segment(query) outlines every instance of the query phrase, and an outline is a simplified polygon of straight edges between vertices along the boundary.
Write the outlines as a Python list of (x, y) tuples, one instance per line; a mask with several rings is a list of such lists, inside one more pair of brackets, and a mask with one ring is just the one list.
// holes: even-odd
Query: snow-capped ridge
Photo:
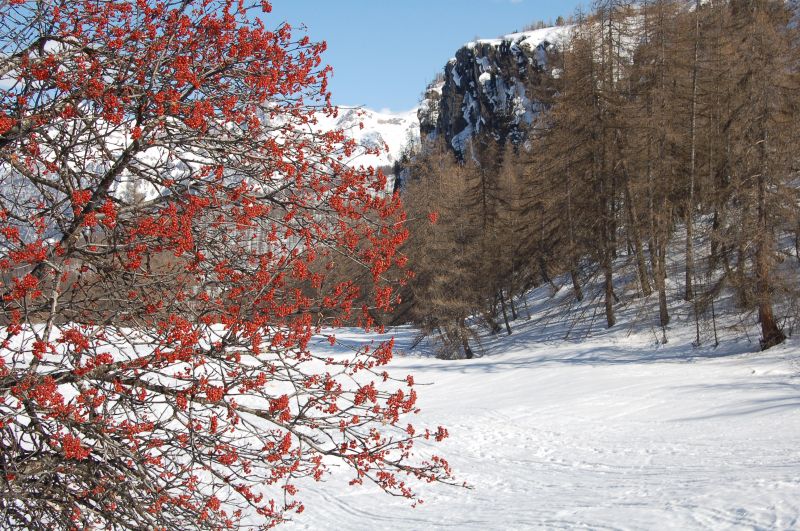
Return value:
[(403, 151), (409, 144), (419, 142), (419, 122), (416, 108), (405, 112), (377, 111), (363, 107), (339, 106), (337, 117), (330, 116), (323, 113), (318, 113), (316, 130), (325, 131), (340, 129), (344, 131), (346, 135), (365, 147), (381, 149), (381, 153), (377, 155), (362, 155), (351, 161), (353, 165), (378, 167), (391, 166), (399, 159)]
[(541, 29), (512, 33), (496, 39), (480, 39), (466, 43), (445, 66), (441, 87), (434, 84), (428, 87), (419, 111), (421, 134), (425, 139), (442, 135), (455, 151), (463, 152), (471, 137), (482, 132), (487, 132), (500, 142), (508, 138), (515, 142), (523, 141), (525, 130), (535, 119), (541, 110), (541, 104), (532, 97), (535, 88), (539, 86), (554, 67), (550, 57), (564, 47), (573, 26), (558, 26)]

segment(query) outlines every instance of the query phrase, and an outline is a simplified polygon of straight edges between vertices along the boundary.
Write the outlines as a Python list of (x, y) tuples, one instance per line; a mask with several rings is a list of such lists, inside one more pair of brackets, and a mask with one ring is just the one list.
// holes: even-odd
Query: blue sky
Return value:
[(582, 1), (576, 0), (551, 1), (545, 0), (273, 0), (273, 13), (265, 20), (270, 27), (286, 20), (294, 26), (305, 24), (312, 39), (328, 41), (328, 49), (324, 59), (335, 68), (330, 87), (337, 105), (364, 105), (376, 110), (387, 109), (402, 111), (415, 107), (426, 85), (461, 45), (477, 37), (492, 38), (518, 30), (537, 20), (555, 20), (558, 15), (569, 16)]

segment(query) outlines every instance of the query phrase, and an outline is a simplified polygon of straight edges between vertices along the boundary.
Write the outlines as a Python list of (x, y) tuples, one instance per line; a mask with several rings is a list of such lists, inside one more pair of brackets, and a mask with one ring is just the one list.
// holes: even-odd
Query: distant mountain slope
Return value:
[[(416, 109), (400, 113), (381, 112), (365, 108), (340, 107), (338, 117), (332, 118), (319, 114), (317, 129), (324, 130), (344, 129), (348, 135), (367, 147), (381, 147), (385, 145), (389, 149), (380, 155), (372, 155), (362, 156), (353, 160), (353, 164), (378, 167), (392, 165), (399, 157), (406, 146), (411, 142), (419, 142), (419, 123)], [(364, 124), (362, 129), (359, 124)]]

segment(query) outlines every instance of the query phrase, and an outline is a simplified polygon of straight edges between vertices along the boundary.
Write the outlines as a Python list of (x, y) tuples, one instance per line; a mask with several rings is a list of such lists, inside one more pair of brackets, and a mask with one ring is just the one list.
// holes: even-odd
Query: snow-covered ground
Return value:
[[(652, 328), (621, 325), (608, 332), (596, 328), (563, 342), (565, 323), (548, 325), (543, 315), (545, 289), (531, 299), (533, 319), (519, 318), (512, 336), (483, 337), (483, 356), (473, 360), (444, 361), (431, 358), (430, 348), (423, 345), (391, 362), (394, 374), (414, 373), (416, 380), (433, 384), (419, 389), (422, 412), (414, 423), (447, 426), (452, 437), (435, 449), (449, 459), (458, 477), (473, 486), (472, 490), (425, 484), (421, 489), (425, 503), (413, 510), (405, 500), (388, 497), (370, 486), (348, 487), (349, 474), (333, 474), (325, 483), (306, 483), (300, 495), (308, 509), (287, 526), (291, 529), (417, 529), (800, 529), (800, 343), (795, 339), (766, 353), (758, 353), (757, 337), (730, 335), (716, 349), (710, 344), (693, 349), (694, 329), (689, 318), (676, 314), (667, 345), (658, 344)], [(414, 339), (413, 329), (394, 329), (400, 350), (408, 350)], [(339, 341), (361, 343), (377, 338), (353, 331), (336, 333)]]

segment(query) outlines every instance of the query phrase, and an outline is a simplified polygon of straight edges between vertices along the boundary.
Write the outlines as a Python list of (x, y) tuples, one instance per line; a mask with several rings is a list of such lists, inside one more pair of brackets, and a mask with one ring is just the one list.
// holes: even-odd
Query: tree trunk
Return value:
[(465, 359), (473, 359), (474, 357), (474, 353), (471, 348), (469, 344), (468, 338), (466, 336), (462, 336), (462, 346), (464, 351)]
[(768, 280), (769, 276), (767, 262), (764, 257), (764, 252), (761, 244), (757, 249), (757, 278), (758, 312), (762, 330), (761, 349), (766, 350), (784, 342), (786, 337), (782, 330), (777, 326), (772, 308), (770, 292)]
[(774, 245), (774, 237), (767, 216), (765, 171), (767, 166), (766, 159), (767, 134), (764, 132), (762, 141), (759, 146), (762, 170), (758, 175), (757, 184), (757, 201), (758, 225), (760, 234), (757, 235), (756, 254), (756, 294), (758, 302), (758, 312), (762, 330), (761, 349), (766, 350), (784, 342), (786, 338), (782, 330), (778, 327), (773, 313), (771, 297), (772, 266), (771, 262)]
[(795, 248), (796, 260), (800, 262), (800, 224), (798, 224), (798, 226), (795, 232)]
[(532, 318), (527, 300), (527, 297), (523, 296), (522, 300), (526, 311), (527, 316), (527, 320), (529, 320)]
[[(518, 313), (514, 302), (514, 298), (511, 294), (509, 297), (509, 303), (511, 310), (512, 316), (512, 320), (517, 320), (518, 318)], [(510, 290), (509, 293), (511, 293)]]
[(634, 248), (637, 266), (637, 271), (642, 291), (644, 297), (648, 297), (652, 292), (648, 276), (640, 233), (638, 229), (638, 225), (635, 208), (632, 201), (630, 190), (630, 186), (626, 178), (625, 191), (625, 197), (627, 206), (628, 218), (630, 228), (629, 232)]
[(541, 278), (542, 276), (543, 281), (550, 285), (551, 288), (554, 293), (557, 291), (557, 287), (551, 279), (547, 270), (547, 265), (543, 256), (540, 254), (538, 261), (540, 272)]
[(583, 294), (576, 269), (574, 267), (570, 269), (570, 274), (572, 282), (575, 298), (579, 301), (583, 301)]
[(608, 328), (612, 328), (616, 323), (614, 312), (613, 304), (616, 297), (613, 290), (613, 279), (612, 262), (610, 252), (610, 250), (607, 245), (604, 251), (603, 267), (605, 291), (605, 310)]
[(713, 212), (712, 229), (710, 248), (709, 267), (709, 271), (714, 271), (718, 265), (719, 259), (719, 235), (720, 221), (719, 210), (715, 207)]
[(685, 247), (685, 290), (684, 297), (685, 301), (691, 301), (694, 296), (693, 280), (694, 276), (693, 231), (694, 193), (696, 174), (696, 143), (698, 76), (699, 45), (700, 33), (700, 0), (696, 0), (695, 15), (694, 53), (692, 67), (692, 85), (690, 131), (690, 165), (688, 199), (685, 215), (686, 236)]
[(660, 238), (657, 244), (657, 251), (658, 259), (656, 279), (657, 287), (659, 295), (659, 308), (660, 326), (665, 327), (669, 324), (670, 320), (667, 303), (666, 286), (666, 245), (664, 239)]
[(499, 292), (499, 296), (501, 307), (503, 317), (508, 336), (512, 334), (512, 331), (510, 326), (507, 312), (506, 307), (503, 291), (501, 289)]
[(748, 290), (746, 266), (746, 255), (744, 243), (740, 241), (737, 244), (737, 262), (733, 273), (740, 306), (744, 308), (750, 307), (752, 302), (752, 295)]
[(491, 312), (484, 312), (483, 317), (487, 324), (488, 324), (492, 335), (496, 334), (500, 332), (501, 328), (500, 324), (497, 322)]
[[(577, 255), (575, 246), (574, 227), (574, 222), (572, 213), (571, 182), (571, 172), (568, 168), (567, 175), (567, 216), (569, 243), (568, 258), (572, 264), (577, 263)], [(583, 295), (579, 280), (577, 271), (574, 265), (570, 269), (570, 275), (576, 300), (583, 301)], [(800, 260), (800, 254), (798, 256)]]

